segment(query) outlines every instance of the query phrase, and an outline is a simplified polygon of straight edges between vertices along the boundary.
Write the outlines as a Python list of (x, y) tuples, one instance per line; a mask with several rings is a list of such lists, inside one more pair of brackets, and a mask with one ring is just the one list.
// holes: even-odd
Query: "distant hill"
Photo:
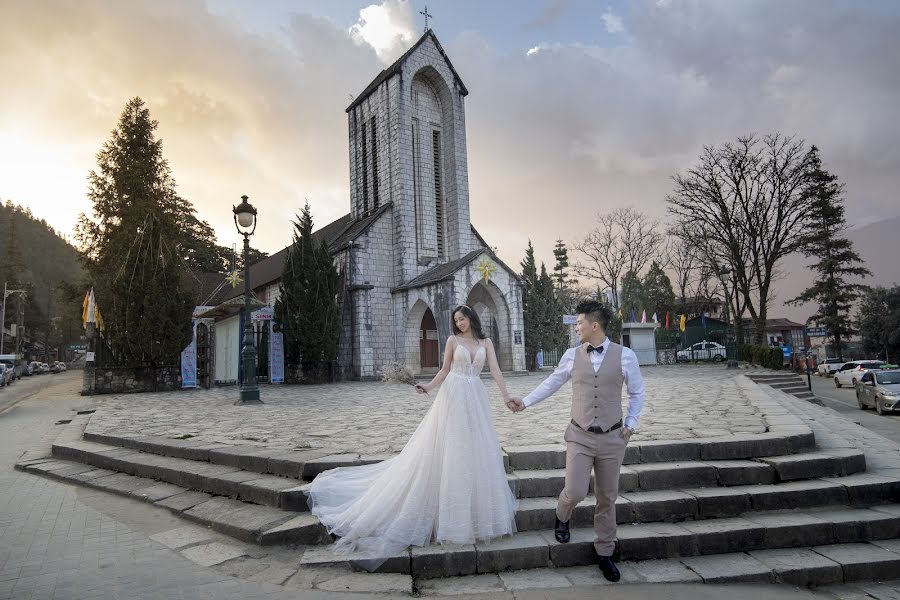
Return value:
[[(78, 311), (73, 306), (72, 293), (79, 291), (83, 295), (83, 291), (77, 289), (83, 279), (83, 273), (76, 249), (42, 219), (35, 218), (29, 209), (20, 207), (8, 200), (0, 204), (0, 289), (6, 279), (11, 284), (15, 282), (29, 288), (30, 292), (25, 310), (25, 326), (31, 332), (46, 328), (48, 305), (51, 318), (63, 316), (66, 322), (56, 321), (59, 327), (65, 329), (63, 337), (70, 337), (81, 332), (72, 331), (73, 314)], [(64, 283), (76, 288), (68, 296), (58, 288)], [(7, 323), (15, 322), (11, 316), (13, 300), (9, 298), (7, 309)]]
[[(861, 281), (869, 285), (891, 286), (900, 283), (900, 217), (893, 217), (861, 227), (851, 229), (846, 232), (847, 237), (852, 241), (856, 250), (865, 261), (865, 265), (874, 275)], [(786, 275), (776, 282), (778, 294), (769, 311), (769, 317), (784, 317), (803, 323), (815, 309), (814, 305), (792, 306), (785, 306), (783, 302), (798, 295), (812, 282), (815, 273), (808, 268), (814, 261), (801, 255), (789, 256), (780, 267)]]

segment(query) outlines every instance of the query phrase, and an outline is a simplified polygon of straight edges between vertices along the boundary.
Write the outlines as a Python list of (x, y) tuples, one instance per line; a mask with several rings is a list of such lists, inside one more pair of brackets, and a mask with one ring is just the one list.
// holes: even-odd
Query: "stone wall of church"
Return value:
[(352, 244), (352, 276), (349, 280), (348, 306), (341, 311), (346, 315), (341, 340), (340, 361), (346, 362), (342, 366), (353, 379), (376, 379), (383, 363), (394, 359), (395, 340), (393, 335), (394, 309), (391, 296), (393, 286), (392, 219), (389, 210)]

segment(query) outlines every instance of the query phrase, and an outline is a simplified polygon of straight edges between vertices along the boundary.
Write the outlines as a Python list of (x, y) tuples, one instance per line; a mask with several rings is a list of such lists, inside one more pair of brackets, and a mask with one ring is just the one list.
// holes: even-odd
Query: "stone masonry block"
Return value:
[(747, 488), (754, 510), (759, 511), (801, 508), (810, 506), (839, 505), (846, 505), (848, 500), (846, 489), (837, 484), (814, 480), (767, 485), (753, 486)]
[(733, 489), (717, 487), (709, 488), (685, 489), (681, 491), (695, 497), (697, 502), (698, 516), (702, 518), (732, 517), (751, 511), (751, 503), (749, 495), (744, 489)]
[(652, 463), (635, 465), (630, 468), (638, 473), (640, 489), (649, 491), (658, 490), (675, 489), (685, 487), (700, 487), (715, 486), (718, 481), (716, 469), (712, 465), (696, 462), (674, 462), (670, 463)]
[(771, 569), (777, 582), (793, 585), (805, 588), (843, 583), (843, 573), (841, 565), (811, 550), (804, 548), (790, 548), (788, 549), (779, 549), (752, 551), (748, 554)]
[(716, 519), (688, 522), (681, 524), (684, 528), (696, 535), (699, 554), (723, 554), (765, 548), (765, 532), (763, 527), (746, 519), (738, 518), (730, 518), (728, 519)]
[(518, 470), (561, 469), (565, 467), (565, 446), (560, 444), (548, 444), (544, 445), (509, 447), (504, 448), (510, 457), (510, 465), (513, 469)]
[(639, 525), (623, 525), (618, 527), (617, 536), (620, 555), (620, 560), (640, 560), (670, 558), (681, 556), (690, 556), (698, 554), (697, 536), (680, 525), (664, 523), (652, 523)]
[(701, 442), (696, 442), (680, 441), (676, 442), (670, 441), (644, 441), (634, 445), (640, 450), (640, 462), (645, 463), (666, 462), (689, 461), (700, 459), (700, 452)]
[(412, 572), (413, 576), (425, 579), (471, 575), (476, 574), (476, 549), (474, 545), (439, 545), (423, 547), (413, 547), (411, 552)]
[(763, 527), (765, 532), (765, 547), (770, 549), (822, 545), (833, 543), (834, 539), (832, 524), (827, 519), (808, 514), (791, 511), (782, 513), (754, 513), (745, 515), (744, 518)]
[(775, 469), (770, 465), (754, 461), (740, 460), (733, 461), (716, 461), (712, 463), (717, 471), (719, 485), (728, 486), (766, 484), (775, 483)]
[(870, 544), (860, 543), (841, 544), (813, 547), (813, 551), (841, 565), (845, 582), (865, 580), (893, 579), (900, 568), (900, 556), (894, 553)]
[(536, 533), (521, 533), (509, 538), (504, 538), (485, 544), (476, 544), (476, 557), (477, 573), (494, 573), (499, 571), (545, 567), (550, 564), (549, 546), (541, 535)]
[(774, 576), (770, 567), (744, 553), (733, 553), (713, 556), (703, 556), (682, 558), (682, 562), (692, 570), (702, 577), (705, 583), (774, 583)]
[(625, 498), (631, 502), (633, 509), (635, 521), (643, 523), (662, 521), (678, 521), (695, 518), (698, 513), (697, 500), (694, 496), (678, 491), (662, 491), (638, 492), (624, 494)]
[(770, 465), (774, 468), (780, 481), (789, 481), (837, 475), (841, 473), (841, 463), (839, 458), (822, 453), (804, 453), (795, 455), (775, 456), (757, 459), (762, 463)]

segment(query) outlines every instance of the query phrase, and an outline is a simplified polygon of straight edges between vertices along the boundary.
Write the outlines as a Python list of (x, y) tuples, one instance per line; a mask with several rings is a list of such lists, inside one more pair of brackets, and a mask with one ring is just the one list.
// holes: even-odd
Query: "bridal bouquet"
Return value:
[(390, 362), (385, 364), (381, 371), (382, 381), (390, 383), (400, 383), (415, 386), (417, 382), (411, 370), (406, 366), (398, 362)]

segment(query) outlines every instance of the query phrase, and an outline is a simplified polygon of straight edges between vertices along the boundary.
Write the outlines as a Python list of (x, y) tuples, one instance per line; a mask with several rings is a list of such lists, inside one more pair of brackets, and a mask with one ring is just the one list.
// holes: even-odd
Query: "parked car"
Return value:
[(54, 361), (50, 366), (50, 372), (52, 373), (56, 373), (60, 372), (59, 365), (58, 361)]
[(874, 369), (880, 369), (884, 362), (879, 360), (865, 360), (861, 361), (850, 361), (841, 366), (840, 370), (834, 372), (834, 383), (838, 389), (844, 385), (855, 387), (857, 383), (864, 373)]
[(41, 363), (41, 368), (43, 373), (50, 373), (50, 367), (48, 363)]
[(13, 370), (5, 363), (0, 362), (0, 386), (6, 386), (11, 384), (13, 379)]
[(705, 360), (724, 361), (728, 355), (725, 346), (714, 342), (702, 341), (695, 344), (676, 353), (676, 359), (680, 361)]
[(8, 368), (12, 370), (12, 379), (20, 379), (24, 369), (24, 365), (20, 359), (17, 359), (15, 354), (4, 354), (0, 356), (0, 363), (6, 364)]
[(39, 375), (43, 372), (41, 367), (41, 363), (37, 361), (32, 361), (29, 365), (32, 375)]
[(824, 362), (820, 363), (817, 368), (818, 374), (821, 376), (829, 376), (836, 371), (840, 369), (844, 362), (842, 359), (836, 358), (826, 358)]
[(58, 365), (59, 372), (63, 372), (67, 371), (67, 366), (64, 361), (60, 361), (56, 364)]
[(879, 415), (896, 410), (900, 410), (900, 369), (893, 368), (882, 370), (874, 370), (864, 373), (856, 385), (856, 395), (860, 409), (874, 407)]

